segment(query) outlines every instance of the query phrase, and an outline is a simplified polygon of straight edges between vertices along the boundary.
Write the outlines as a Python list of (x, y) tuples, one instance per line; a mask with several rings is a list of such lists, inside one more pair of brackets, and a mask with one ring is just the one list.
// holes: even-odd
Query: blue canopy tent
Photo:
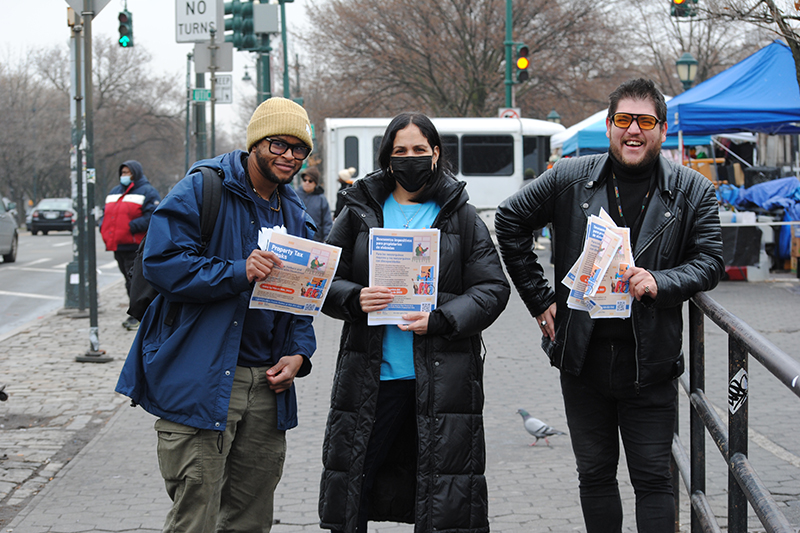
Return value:
[[(679, 130), (685, 135), (708, 135), (732, 132), (754, 132), (770, 134), (800, 134), (800, 92), (796, 76), (795, 62), (787, 45), (779, 41), (774, 42), (717, 75), (668, 101), (668, 138), (676, 136)], [(693, 144), (685, 138), (683, 144)]]
[[(777, 40), (717, 75), (676, 97), (668, 101), (668, 136), (676, 136), (680, 129), (681, 135), (696, 135), (735, 132), (754, 132), (775, 135), (800, 133), (800, 91), (796, 75), (795, 61), (788, 46)], [(784, 220), (795, 220), (800, 211), (798, 200), (789, 200), (785, 207)], [(785, 258), (789, 256), (788, 226), (781, 229), (779, 257)]]

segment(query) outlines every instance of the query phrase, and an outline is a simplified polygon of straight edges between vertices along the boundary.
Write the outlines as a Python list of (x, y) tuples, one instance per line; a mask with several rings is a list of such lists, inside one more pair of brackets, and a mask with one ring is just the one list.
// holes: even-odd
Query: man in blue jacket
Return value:
[[(269, 531), (272, 523), (273, 494), (282, 472), (286, 449), (285, 431), (297, 425), (297, 407), (293, 378), (308, 375), (316, 345), (311, 318), (248, 307), (253, 284), (265, 280), (281, 262), (275, 254), (259, 249), (259, 237), (271, 230), (309, 238), (314, 230), (298, 198), (288, 185), (313, 147), (309, 121), (304, 108), (287, 99), (270, 98), (256, 109), (247, 128), (247, 153), (239, 150), (196, 163), (187, 176), (175, 186), (152, 216), (143, 258), (143, 275), (160, 293), (148, 308), (124, 366), (116, 389), (157, 417), (159, 466), (173, 504), (165, 522), (164, 532)], [(224, 183), (217, 222), (207, 247), (201, 246), (201, 212), (203, 189), (202, 165), (216, 169)]]

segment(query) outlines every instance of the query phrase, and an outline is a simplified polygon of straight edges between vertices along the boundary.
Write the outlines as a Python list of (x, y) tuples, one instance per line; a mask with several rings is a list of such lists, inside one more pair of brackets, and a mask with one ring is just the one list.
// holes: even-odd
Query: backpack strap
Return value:
[(203, 195), (200, 215), (201, 223), (201, 238), (203, 249), (207, 247), (210, 241), (216, 221), (221, 203), (222, 189), (222, 182), (224, 178), (224, 171), (214, 169), (207, 167), (198, 167), (203, 176)]
[[(224, 171), (214, 169), (207, 167), (199, 167), (203, 177), (203, 190), (202, 201), (200, 213), (201, 227), (201, 243), (202, 249), (204, 252), (210, 241), (217, 219), (220, 207), (223, 187), (222, 182), (224, 178)], [(169, 308), (164, 321), (165, 325), (171, 326), (177, 314), (179, 306), (175, 303), (170, 303)]]

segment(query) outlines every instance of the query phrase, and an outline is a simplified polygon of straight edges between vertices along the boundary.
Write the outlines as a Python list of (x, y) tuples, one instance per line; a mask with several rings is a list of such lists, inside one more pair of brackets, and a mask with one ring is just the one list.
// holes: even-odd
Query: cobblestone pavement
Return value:
[[(21, 533), (160, 532), (169, 503), (157, 466), (153, 417), (139, 408), (129, 408), (127, 399), (112, 392), (133, 334), (119, 326), (124, 319), (124, 286), (119, 282), (101, 293), (100, 344), (115, 360), (106, 364), (77, 363), (74, 359), (88, 349), (88, 321), (51, 314), (0, 340), (0, 365), (10, 398), (1, 404), (0, 455), (0, 531)], [(538, 331), (517, 295), (513, 294), (507, 310), (484, 335), (487, 352), (485, 376), (486, 394), (485, 416), (491, 527), (496, 532), (553, 532), (584, 531), (578, 500), (577, 479), (569, 436), (557, 436), (533, 446), (515, 410), (523, 408), (557, 428), (567, 431), (556, 370), (549, 366), (538, 345)], [(299, 380), (300, 426), (288, 433), (287, 461), (275, 504), (276, 532), (318, 531), (317, 498), (321, 468), (320, 451), (341, 324), (324, 316), (315, 321), (319, 347), (311, 376)], [(750, 459), (795, 528), (800, 525), (800, 401), (751, 358)], [(779, 280), (759, 283), (725, 282), (710, 295), (796, 359), (800, 342), (800, 283), (786, 275)], [(707, 395), (716, 406), (725, 409), (727, 385), (727, 337), (706, 321)], [(709, 500), (721, 524), (725, 527), (727, 474), (725, 466), (711, 439), (707, 438)], [(635, 531), (632, 492), (623, 460), (619, 469), (627, 532)], [(411, 532), (410, 525), (377, 523), (373, 532)], [(681, 430), (685, 445), (688, 441), (688, 401), (681, 400)], [(688, 506), (686, 492), (681, 490), (682, 531), (688, 531)], [(751, 508), (750, 531), (763, 531)]]

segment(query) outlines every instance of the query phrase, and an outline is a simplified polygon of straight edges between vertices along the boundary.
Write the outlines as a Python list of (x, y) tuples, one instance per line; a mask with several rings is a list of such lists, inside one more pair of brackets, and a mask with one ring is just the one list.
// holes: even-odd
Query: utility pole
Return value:
[(258, 53), (257, 66), (257, 88), (259, 103), (263, 102), (272, 97), (271, 84), (270, 61), (270, 55), (272, 50), (270, 44), (270, 34), (263, 34), (260, 36), (261, 42)]
[(505, 47), (505, 107), (513, 107), (513, 98), (512, 91), (513, 87), (512, 70), (512, 47), (514, 43), (512, 39), (513, 21), (513, 17), (512, 0), (506, 0), (506, 35), (504, 43)]
[(74, 158), (73, 176), (75, 177), (75, 192), (74, 207), (77, 213), (76, 224), (73, 230), (73, 262), (67, 265), (66, 274), (65, 308), (75, 308), (75, 301), (69, 296), (74, 296), (74, 286), (77, 286), (77, 308), (79, 312), (84, 312), (86, 305), (86, 285), (85, 274), (84, 233), (81, 228), (83, 224), (83, 156), (81, 146), (83, 137), (82, 80), (83, 73), (82, 64), (81, 36), (83, 30), (81, 16), (74, 10), (70, 13), (74, 18), (72, 25), (72, 42), (74, 53), (74, 63), (73, 96), (75, 104), (75, 111), (72, 147)]
[(279, 0), (280, 8), (281, 30), (283, 54), (283, 94), (284, 98), (290, 99), (291, 95), (289, 83), (289, 73), (287, 41), (287, 29), (285, 11), (285, 4), (287, 0)]
[(187, 55), (187, 63), (186, 86), (187, 93), (186, 98), (186, 120), (185, 153), (185, 167), (184, 174), (188, 173), (190, 165), (190, 150), (191, 128), (191, 104), (192, 100), (191, 77), (191, 67), (193, 55), (191, 51)]
[(92, 23), (94, 15), (93, 0), (84, 0), (84, 6), (82, 14), (84, 25), (84, 45), (85, 57), (84, 66), (86, 123), (85, 128), (87, 175), (87, 200), (88, 218), (87, 223), (80, 226), (86, 231), (88, 254), (89, 298), (90, 308), (90, 330), (89, 335), (90, 347), (83, 356), (76, 356), (76, 361), (81, 362), (106, 363), (114, 359), (105, 355), (105, 351), (100, 349), (97, 298), (96, 261), (96, 228), (94, 212), (95, 208), (95, 191), (96, 173), (93, 148), (93, 124), (92, 39)]
[(216, 59), (216, 52), (218, 47), (215, 41), (216, 30), (212, 28), (210, 31), (210, 62), (209, 69), (210, 73), (211, 91), (210, 103), (211, 115), (211, 138), (210, 142), (211, 150), (210, 157), (216, 157), (215, 140), (215, 118), (216, 88), (216, 72), (217, 68)]

